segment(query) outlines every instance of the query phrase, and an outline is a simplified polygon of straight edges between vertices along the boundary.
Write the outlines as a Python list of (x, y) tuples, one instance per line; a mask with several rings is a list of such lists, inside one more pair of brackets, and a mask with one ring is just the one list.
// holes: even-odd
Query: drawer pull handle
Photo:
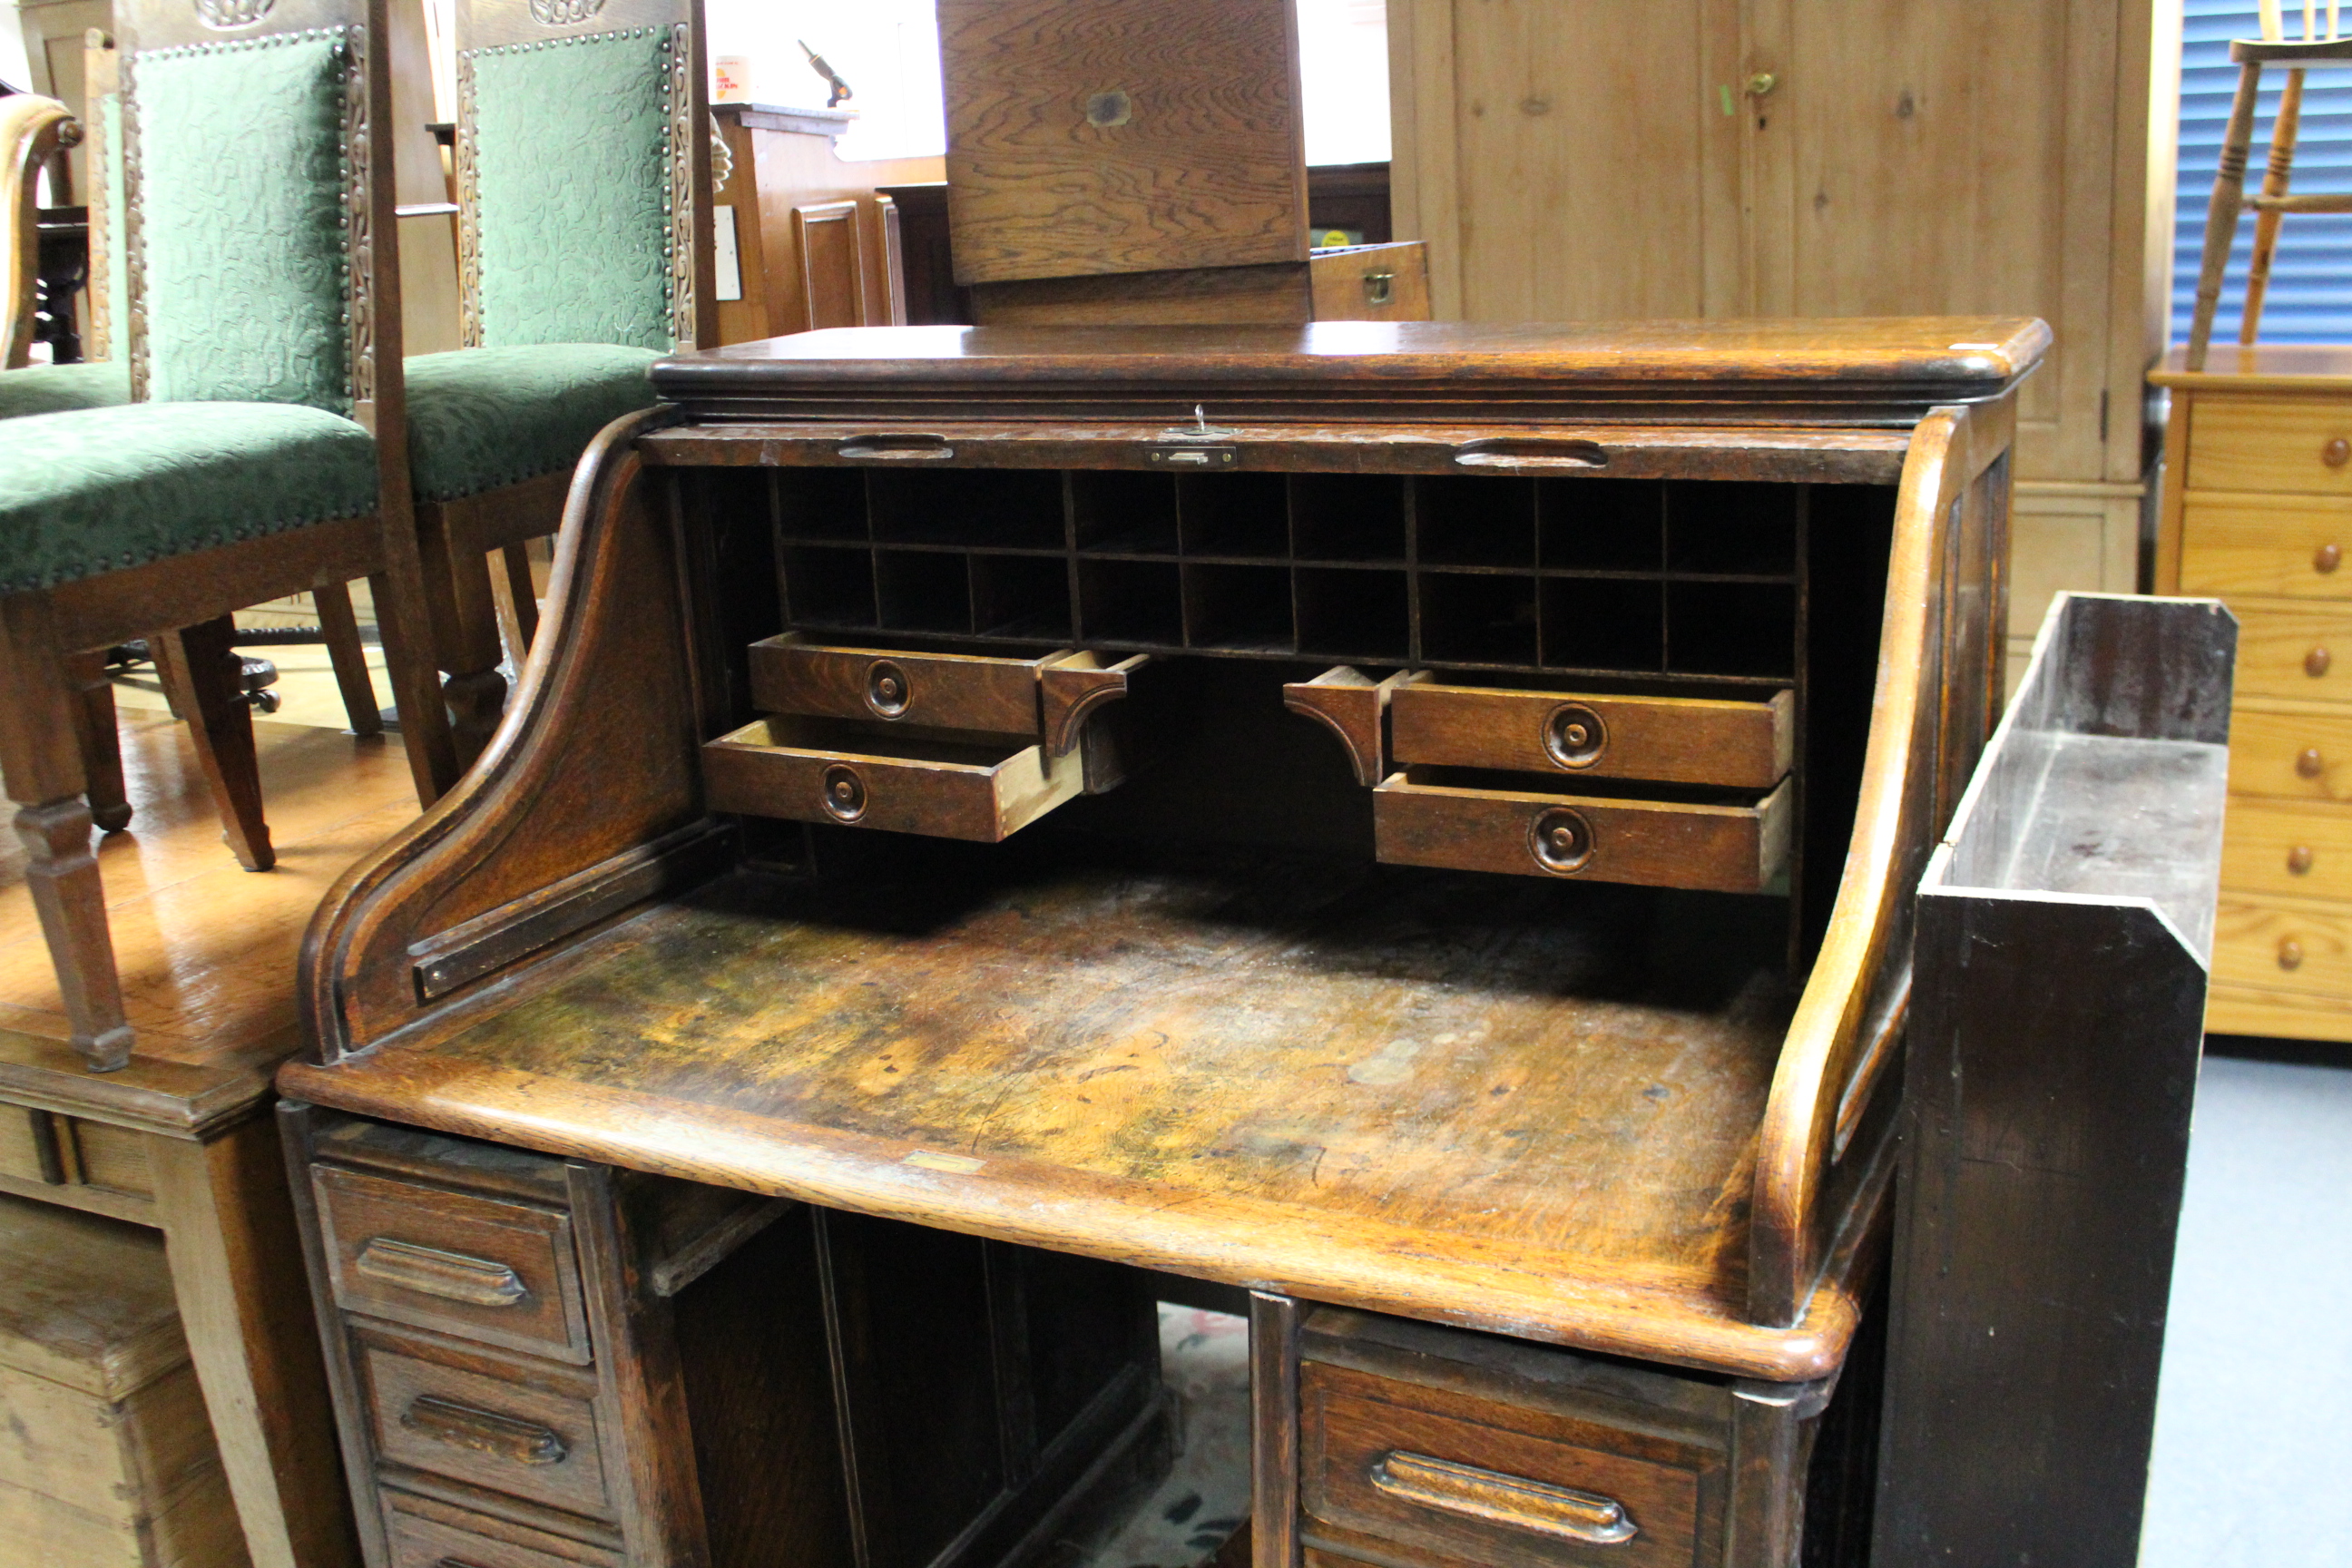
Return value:
[(866, 435), (850, 437), (836, 447), (836, 456), (849, 460), (951, 460), (956, 453), (945, 437), (937, 435), (910, 433)]
[(2281, 940), (2277, 951), (2277, 963), (2283, 970), (2293, 972), (2301, 966), (2305, 956), (2303, 946), (2298, 940), (2292, 936)]
[(2326, 675), (2332, 664), (2332, 657), (2328, 649), (2323, 647), (2318, 647), (2309, 650), (2303, 662), (2305, 670), (2307, 676), (2313, 679), (2320, 679)]
[(560, 1464), (568, 1457), (568, 1449), (559, 1434), (543, 1426), (431, 1395), (419, 1395), (400, 1418), (402, 1426), (428, 1439), (531, 1466)]
[(2315, 572), (2321, 574), (2331, 574), (2338, 569), (2342, 561), (2342, 550), (2338, 544), (2330, 542), (2318, 547), (2315, 552), (2313, 564)]
[(2308, 874), (2314, 864), (2315, 852), (2307, 845), (2297, 845), (2289, 849), (2286, 858), (2286, 868), (2292, 875), (2300, 876)]
[(2294, 767), (2297, 775), (2307, 780), (2319, 778), (2325, 771), (2325, 763), (2318, 748), (2311, 747), (2301, 752), (2295, 759)]
[(835, 764), (825, 770), (821, 782), (821, 805), (827, 814), (844, 823), (855, 822), (865, 813), (868, 800), (867, 787), (856, 770), (845, 764)]
[(1545, 810), (1533, 821), (1529, 832), (1530, 849), (1538, 864), (1548, 871), (1564, 875), (1580, 869), (1591, 860), (1593, 853), (1593, 836), (1590, 823), (1581, 813), (1563, 805)]
[(514, 1307), (528, 1300), (530, 1292), (513, 1269), (506, 1265), (381, 1237), (370, 1239), (360, 1249), (354, 1264), (355, 1273), (379, 1283), (488, 1309)]
[(1596, 711), (1583, 704), (1569, 703), (1555, 709), (1547, 719), (1543, 739), (1546, 751), (1559, 766), (1571, 769), (1588, 768), (1600, 761), (1607, 746), (1607, 726)]
[(1606, 447), (1587, 438), (1502, 437), (1474, 440), (1455, 447), (1454, 463), (1460, 468), (1558, 468), (1583, 469), (1606, 468), (1610, 459)]
[(1392, 1451), (1373, 1466), (1369, 1479), (1378, 1490), (1402, 1500), (1582, 1544), (1605, 1545), (1627, 1542), (1639, 1532), (1622, 1503), (1603, 1495), (1508, 1475), (1416, 1454)]
[(2331, 439), (2324, 446), (2321, 456), (2324, 463), (2330, 468), (2341, 468), (2348, 461), (2352, 461), (2352, 441), (2339, 436)]

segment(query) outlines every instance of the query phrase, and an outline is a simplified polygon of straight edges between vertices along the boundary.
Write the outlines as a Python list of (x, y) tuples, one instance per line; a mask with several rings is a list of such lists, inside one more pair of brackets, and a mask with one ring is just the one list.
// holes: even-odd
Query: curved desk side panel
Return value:
[(730, 849), (703, 814), (694, 667), (683, 595), (646, 586), (682, 581), (673, 531), (634, 443), (675, 416), (662, 407), (616, 420), (592, 445), (574, 477), (557, 550), (547, 615), (503, 723), (474, 769), (415, 824), (352, 868), (326, 899), (303, 944), (301, 986), (311, 1059), (330, 1064), (473, 992), (518, 958), (577, 933), (675, 883), (715, 870)]

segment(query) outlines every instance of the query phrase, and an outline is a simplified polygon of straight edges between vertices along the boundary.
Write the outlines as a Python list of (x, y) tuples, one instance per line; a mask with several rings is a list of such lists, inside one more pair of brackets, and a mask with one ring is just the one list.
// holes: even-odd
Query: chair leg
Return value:
[(113, 693), (103, 651), (72, 655), (68, 661), (68, 674), (79, 698), (78, 728), (89, 801), (97, 826), (106, 832), (118, 832), (127, 827), (134, 815), (127, 798)]
[(313, 596), (320, 616), (321, 629), (352, 734), (371, 737), (382, 732), (382, 720), (347, 584), (333, 583), (313, 589)]
[(507, 683), (498, 668), (503, 656), (487, 553), (467, 544), (464, 501), (419, 506), (419, 532), (427, 591), (431, 595), (437, 663), (446, 675), (441, 694), (450, 712), (452, 733), (460, 766), (470, 766), (496, 730), (503, 707)]
[(71, 1041), (93, 1071), (113, 1070), (128, 1064), (132, 1044), (116, 971), (100, 877), (91, 841), (92, 825), (76, 719), (80, 701), (54, 635), (47, 597), (35, 592), (0, 599), (0, 780), (17, 809), (13, 825), (27, 856), (25, 877), (35, 903), (69, 1023)]
[(2262, 71), (2260, 61), (2243, 62), (2221, 153), (2210, 204), (2190, 337), (2184, 360), (2189, 371), (2203, 370), (2222, 283), (2242, 204), (2242, 187)]
[(241, 865), (252, 871), (270, 870), (276, 860), (264, 815), (250, 709), (242, 700), (241, 662), (233, 646), (233, 617), (225, 616), (163, 637), (176, 643), (174, 651), (184, 671), (191, 715), (188, 727), (223, 826), (224, 837)]
[(502, 554), (518, 635), (516, 651), (519, 657), (528, 651), (536, 637), (539, 618), (537, 595), (528, 544), (520, 542), (503, 546)]
[(144, 639), (171, 716), (175, 721), (185, 721), (192, 710), (186, 704), (186, 690), (184, 672), (177, 663), (176, 645), (169, 642), (161, 632), (148, 634)]
[[(2302, 68), (2290, 68), (2287, 74), (2273, 130), (2263, 195), (2274, 198), (2288, 195), (2299, 130), (2299, 121), (2305, 73)], [(2256, 343), (2284, 214), (2274, 209), (2258, 210), (2239, 339), (2242, 346)]]

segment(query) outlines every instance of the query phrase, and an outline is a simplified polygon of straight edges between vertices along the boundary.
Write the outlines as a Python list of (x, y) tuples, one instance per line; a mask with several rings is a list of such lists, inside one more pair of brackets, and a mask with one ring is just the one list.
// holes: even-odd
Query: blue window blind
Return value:
[[(2172, 339), (2184, 342), (2189, 333), (2212, 183), (2239, 71), (2228, 58), (2231, 38), (2261, 37), (2258, 6), (2227, 0), (2186, 0), (2178, 179), (2178, 219), (2172, 297)], [(2352, 342), (2352, 215), (2291, 215), (2284, 220), (2260, 329), (2263, 342)], [(2297, 193), (2352, 191), (2352, 68), (2338, 67), (2307, 73), (2291, 188)], [(2212, 335), (2215, 342), (2235, 342), (2242, 318), (2255, 216), (2250, 210), (2242, 215)], [(2265, 67), (2246, 183), (2249, 195), (2258, 190), (2267, 159), (2269, 133), (2287, 72), (2276, 67)], [(2302, 5), (2284, 0), (2286, 37), (2301, 37)], [(2347, 30), (2352, 30), (2352, 0), (2341, 10)], [(2320, 26), (2325, 27), (2326, 0), (2320, 0)]]

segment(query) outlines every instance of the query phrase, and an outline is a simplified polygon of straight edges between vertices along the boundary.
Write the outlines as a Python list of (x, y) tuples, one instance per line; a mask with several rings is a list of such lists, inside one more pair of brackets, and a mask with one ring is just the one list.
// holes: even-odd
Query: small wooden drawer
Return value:
[(1040, 745), (972, 735), (862, 734), (834, 721), (766, 716), (702, 747), (709, 805), (712, 810), (987, 842), (999, 841), (1083, 792), (1083, 763), (1077, 755), (1052, 759)]
[(2352, 900), (2352, 809), (2330, 804), (2306, 804), (2242, 798), (2230, 802), (2224, 840), (2221, 886), (2234, 892), (2282, 894), (2292, 897)]
[(2352, 610), (2238, 605), (2232, 608), (2241, 624), (2233, 689), (2238, 696), (2325, 701), (2352, 701)]
[(578, 1364), (590, 1363), (591, 1349), (570, 1219), (558, 1211), (316, 1163), (311, 1169), (331, 1289), (345, 1310)]
[(2183, 530), (2180, 593), (2233, 598), (2245, 595), (2342, 600), (2352, 599), (2352, 505), (2332, 501), (2253, 500), (2192, 495), (2187, 500)]
[(578, 1542), (386, 1489), (383, 1495), (391, 1568), (625, 1568), (622, 1552), (587, 1542)]
[(1783, 691), (1762, 702), (1598, 695), (1423, 683), (1399, 686), (1390, 697), (1391, 751), (1395, 763), (1520, 771), (1766, 790), (1788, 775), (1793, 757), (1793, 692)]
[(360, 1335), (354, 1347), (374, 1449), (383, 1463), (419, 1470), (595, 1520), (614, 1517), (597, 1423), (593, 1380), (548, 1369), (543, 1373), (448, 1350)]
[(2352, 907), (2289, 899), (2250, 897), (2225, 892), (2217, 905), (2213, 969), (2214, 983), (2336, 997), (2352, 996)]
[(2352, 404), (2339, 399), (2198, 397), (2191, 413), (2187, 483), (2189, 489), (2352, 495)]
[(1300, 1369), (1301, 1508), (1308, 1521), (1454, 1559), (1507, 1568), (1548, 1568), (1550, 1564), (1621, 1563), (1634, 1568), (1689, 1565), (1699, 1543), (1703, 1479), (1677, 1445), (1625, 1427), (1387, 1380), (1349, 1368), (1308, 1362)]
[(2240, 702), (2232, 712), (2231, 735), (2230, 787), (2231, 795), (2308, 800), (2352, 800), (2352, 714), (2314, 705), (2308, 708), (2266, 707)]
[(1381, 862), (1696, 889), (1760, 892), (1778, 877), (1787, 858), (1790, 832), (1789, 788), (1784, 783), (1754, 805), (1700, 805), (1471, 787), (1425, 781), (1425, 775), (1411, 771), (1394, 774), (1373, 792), (1376, 853)]
[(830, 647), (808, 643), (789, 633), (751, 645), (750, 673), (752, 705), (764, 712), (864, 721), (1035, 738), (1041, 733), (1040, 670), (1069, 657), (1066, 650), (1031, 659)]

